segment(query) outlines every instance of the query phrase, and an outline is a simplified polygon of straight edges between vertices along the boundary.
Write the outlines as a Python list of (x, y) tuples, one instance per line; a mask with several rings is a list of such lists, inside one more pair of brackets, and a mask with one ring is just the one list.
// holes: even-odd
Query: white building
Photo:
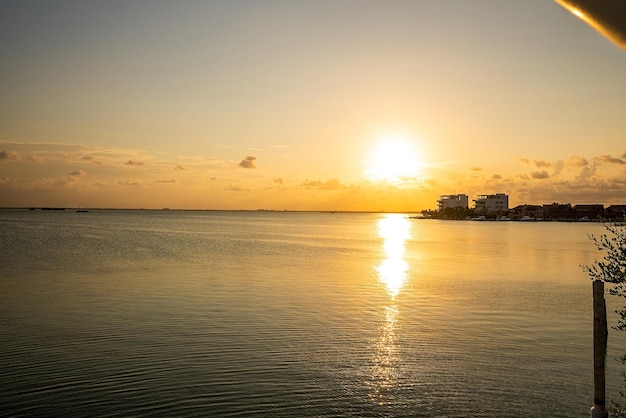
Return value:
[(452, 195), (441, 195), (438, 201), (438, 210), (442, 210), (446, 208), (451, 208), (453, 209), (459, 207), (464, 208), (468, 208), (468, 204), (469, 200), (467, 195), (463, 194), (454, 194)]
[(474, 201), (476, 210), (481, 211), (486, 213), (493, 212), (503, 212), (508, 211), (509, 207), (508, 208), (509, 200), (508, 195), (503, 193), (496, 193), (498, 194), (484, 195), (478, 195)]

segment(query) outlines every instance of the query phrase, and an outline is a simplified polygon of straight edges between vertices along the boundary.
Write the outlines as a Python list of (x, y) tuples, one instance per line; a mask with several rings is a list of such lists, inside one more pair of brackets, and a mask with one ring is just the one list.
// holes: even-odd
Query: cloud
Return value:
[[(618, 178), (601, 178), (588, 175), (587, 177), (574, 180), (566, 180), (554, 183), (541, 183), (541, 186), (531, 188), (528, 198), (536, 202), (582, 203), (623, 204), (624, 191), (626, 187), (626, 180)], [(590, 168), (585, 168), (585, 172), (589, 174), (594, 169)]]
[(85, 161), (92, 162), (90, 163), (96, 164), (100, 164), (103, 162), (95, 160), (95, 158), (91, 156), (82, 156), (80, 159), (80, 160)]
[(141, 161), (129, 160), (125, 163), (125, 165), (136, 166), (141, 166), (145, 163)]
[(256, 158), (255, 156), (246, 156), (239, 164), (240, 167), (247, 168), (256, 168), (255, 162)]
[(549, 162), (544, 160), (534, 160), (533, 163), (537, 168), (547, 167), (551, 167), (552, 165), (553, 164)]
[(342, 188), (342, 186), (338, 179), (334, 178), (325, 182), (320, 188), (322, 190), (334, 190)]
[(495, 175), (492, 175), (491, 179), (495, 180), (499, 180), (502, 179), (502, 176), (498, 174), (493, 174)]
[(177, 165), (173, 168), (176, 170), (185, 170), (185, 168), (181, 165)]
[(69, 174), (69, 175), (74, 176), (85, 176), (86, 174), (86, 172), (81, 169), (74, 171), (70, 173)]
[(251, 190), (243, 187), (237, 186), (228, 185), (230, 186), (224, 186), (224, 190), (228, 191), (239, 192), (246, 192)]
[(300, 186), (307, 189), (317, 188), (321, 187), (323, 183), (321, 181), (317, 180), (305, 180)]
[(470, 171), (482, 171), (482, 168), (474, 166), (472, 167), (470, 167)]
[(618, 157), (614, 157), (610, 155), (601, 155), (594, 158), (599, 161), (614, 164), (622, 165), (626, 164), (626, 161), (625, 161)]
[(278, 144), (280, 145), (272, 145), (271, 148), (278, 149), (284, 149), (288, 147), (286, 145), (282, 145)]
[(582, 167), (586, 166), (589, 164), (588, 160), (580, 156), (575, 155), (571, 157), (570, 158), (567, 163), (569, 166)]
[(50, 158), (45, 158), (38, 156), (34, 155), (30, 155), (25, 158), (25, 159), (30, 162), (37, 163), (43, 163)]
[(176, 183), (176, 179), (171, 179), (167, 180), (157, 180), (157, 183), (165, 183), (163, 184), (172, 183)]
[(36, 180), (32, 185), (37, 189), (41, 187), (47, 191), (56, 190), (67, 190), (76, 184), (76, 180), (70, 177), (56, 178), (52, 178), (44, 177)]
[(620, 157), (626, 159), (626, 149), (622, 151), (620, 155)]
[(283, 183), (283, 179), (281, 178), (275, 178), (274, 181), (274, 183), (282, 185)]
[(556, 177), (561, 175), (562, 171), (563, 172), (567, 165), (563, 160), (557, 160), (553, 165), (554, 171), (553, 169), (552, 177)]
[(121, 180), (117, 182), (118, 185), (125, 186), (138, 186), (141, 184), (137, 182), (129, 180)]
[(597, 174), (597, 166), (594, 164), (591, 165), (583, 168), (576, 178), (577, 183), (578, 182), (587, 181), (592, 178), (594, 178)]
[(302, 183), (301, 183), (300, 187), (307, 189), (330, 190), (334, 190), (343, 188), (342, 184), (340, 183), (338, 179), (334, 178), (324, 182), (317, 180), (306, 180)]
[(538, 168), (547, 167), (552, 167), (553, 164), (551, 162), (543, 160), (532, 160), (525, 158), (519, 158), (519, 161), (524, 164), (529, 165), (531, 164)]
[(20, 158), (19, 154), (15, 151), (8, 151), (2, 150), (4, 151), (0, 151), (0, 161), (7, 160), (19, 160)]
[(550, 177), (549, 173), (544, 170), (540, 171), (539, 171), (531, 173), (530, 176), (535, 179), (546, 179)]

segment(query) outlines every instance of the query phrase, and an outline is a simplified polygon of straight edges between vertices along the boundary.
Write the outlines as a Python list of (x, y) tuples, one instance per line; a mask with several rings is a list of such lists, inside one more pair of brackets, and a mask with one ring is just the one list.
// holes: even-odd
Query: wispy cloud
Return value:
[(334, 178), (325, 182), (320, 188), (322, 190), (334, 190), (339, 189), (343, 187), (339, 180), (335, 178)]
[(84, 170), (80, 169), (69, 173), (69, 175), (74, 176), (85, 176), (86, 174), (86, 172)]
[(324, 182), (317, 180), (306, 180), (300, 184), (300, 187), (306, 189), (330, 190), (335, 190), (340, 189), (344, 187), (337, 178), (333, 178)]
[(544, 170), (540, 171), (530, 173), (530, 176), (535, 179), (548, 179), (550, 176), (548, 172)]
[(125, 165), (134, 166), (140, 166), (144, 165), (144, 162), (142, 161), (128, 160), (125, 164)]
[(321, 187), (323, 183), (319, 180), (304, 180), (306, 181), (302, 182), (300, 186), (304, 188), (310, 189), (313, 188), (317, 188)]
[(531, 160), (527, 158), (519, 158), (520, 162), (526, 165), (532, 165), (538, 168), (543, 168), (552, 167), (553, 163), (550, 162), (545, 160)]
[(552, 167), (552, 163), (544, 160), (534, 160), (533, 163), (537, 168), (550, 167)]
[(116, 182), (118, 183), (116, 184), (123, 186), (139, 186), (140, 184), (140, 183), (136, 181), (126, 180), (121, 180)]
[(87, 155), (80, 157), (81, 162), (82, 161), (89, 162), (95, 164), (100, 164), (103, 162), (96, 160), (93, 156)]
[(4, 151), (0, 151), (0, 161), (11, 160), (19, 160), (20, 158), (19, 154), (15, 151), (10, 151), (2, 150)]
[(600, 155), (595, 158), (595, 159), (601, 162), (606, 163), (622, 165), (626, 165), (626, 161), (622, 159), (619, 157), (614, 157), (610, 155)]
[(246, 192), (250, 191), (250, 189), (239, 186), (228, 185), (230, 186), (224, 186), (224, 190), (234, 192)]

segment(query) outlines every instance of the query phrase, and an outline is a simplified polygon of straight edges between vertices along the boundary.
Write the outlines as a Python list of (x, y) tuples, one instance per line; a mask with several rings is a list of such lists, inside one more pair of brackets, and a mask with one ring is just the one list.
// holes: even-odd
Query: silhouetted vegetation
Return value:
[[(609, 284), (609, 293), (622, 298), (626, 298), (626, 225), (607, 224), (606, 228), (609, 234), (604, 234), (599, 237), (590, 236), (590, 238), (595, 244), (598, 250), (605, 252), (605, 254), (602, 261), (596, 260), (592, 266), (583, 266), (583, 268), (593, 280), (600, 280)], [(621, 397), (625, 399), (621, 401), (613, 400), (610, 410), (613, 417), (620, 418), (626, 418), (626, 392), (620, 391)], [(620, 331), (626, 331), (626, 303), (623, 308), (616, 311), (618, 318), (617, 324), (613, 328)], [(626, 353), (619, 360), (626, 365)], [(623, 373), (625, 381), (626, 381), (626, 373)]]
[(435, 219), (462, 220), (478, 216), (473, 208), (468, 208), (458, 207), (452, 208), (448, 207), (438, 211), (424, 211), (422, 212), (424, 216)]

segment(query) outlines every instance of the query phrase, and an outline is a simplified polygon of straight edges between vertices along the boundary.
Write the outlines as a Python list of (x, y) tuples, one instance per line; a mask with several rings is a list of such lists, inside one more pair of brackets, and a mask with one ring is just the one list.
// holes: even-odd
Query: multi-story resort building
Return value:
[(451, 195), (442, 195), (438, 201), (437, 200), (438, 206), (438, 210), (442, 210), (446, 208), (450, 208), (454, 209), (459, 207), (464, 209), (468, 208), (468, 204), (469, 200), (467, 194), (455, 194)]
[(508, 211), (509, 198), (507, 194), (501, 193), (485, 195), (478, 195), (474, 201), (476, 210), (482, 212), (486, 213), (497, 212), (504, 212)]

